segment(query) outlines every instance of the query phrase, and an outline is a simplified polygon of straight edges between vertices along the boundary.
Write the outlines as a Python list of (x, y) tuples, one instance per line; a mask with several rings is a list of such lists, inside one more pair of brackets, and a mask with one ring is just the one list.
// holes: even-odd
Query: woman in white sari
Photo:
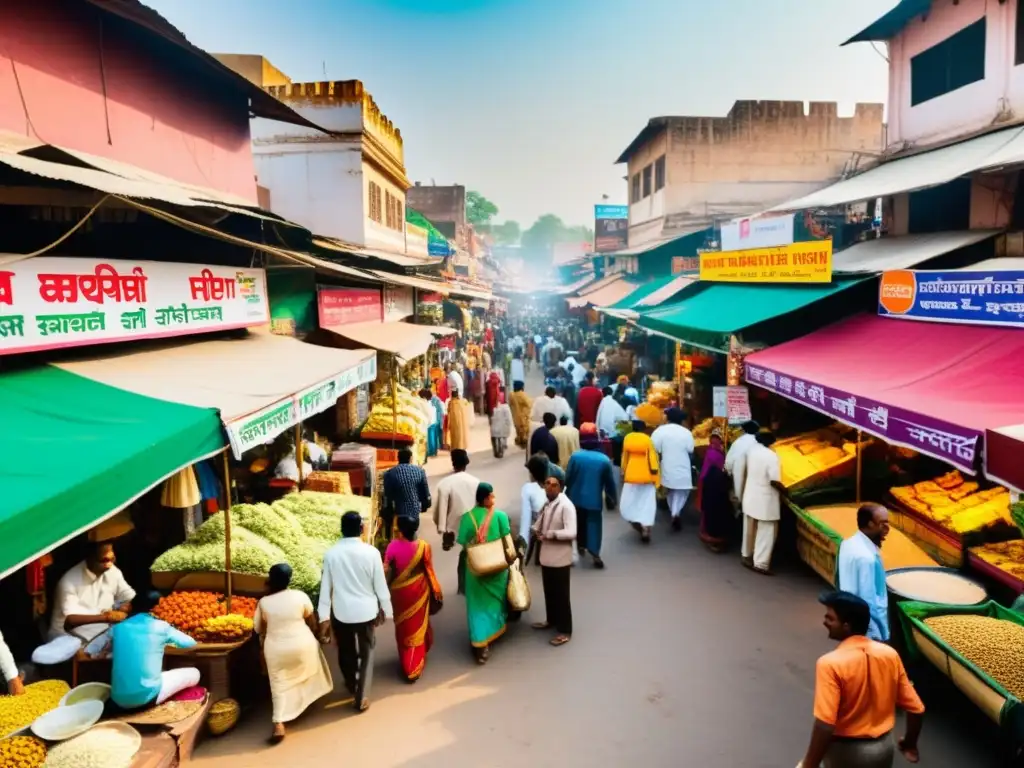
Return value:
[(285, 724), (295, 719), (313, 703), (333, 690), (333, 682), (329, 667), (316, 635), (317, 621), (312, 603), (306, 593), (288, 588), (292, 574), (290, 566), (282, 563), (272, 566), (268, 576), (268, 595), (260, 600), (254, 616), (254, 628), (260, 637), (270, 683), (273, 705), (273, 731), (269, 741), (275, 745), (285, 738)]

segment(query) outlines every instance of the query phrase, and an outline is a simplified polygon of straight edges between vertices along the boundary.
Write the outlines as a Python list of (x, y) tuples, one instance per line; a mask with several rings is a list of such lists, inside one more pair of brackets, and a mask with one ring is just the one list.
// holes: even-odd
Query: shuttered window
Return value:
[(985, 78), (986, 19), (982, 19), (921, 53), (911, 59), (911, 105), (915, 106)]

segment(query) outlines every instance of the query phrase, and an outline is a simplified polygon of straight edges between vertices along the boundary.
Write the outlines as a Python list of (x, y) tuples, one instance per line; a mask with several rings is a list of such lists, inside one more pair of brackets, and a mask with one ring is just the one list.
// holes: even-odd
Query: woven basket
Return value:
[(313, 471), (304, 481), (303, 486), (304, 490), (352, 495), (352, 487), (348, 473), (340, 471)]
[(237, 701), (229, 698), (218, 701), (211, 706), (207, 720), (207, 725), (210, 733), (215, 736), (223, 735), (237, 724), (240, 713), (240, 707)]

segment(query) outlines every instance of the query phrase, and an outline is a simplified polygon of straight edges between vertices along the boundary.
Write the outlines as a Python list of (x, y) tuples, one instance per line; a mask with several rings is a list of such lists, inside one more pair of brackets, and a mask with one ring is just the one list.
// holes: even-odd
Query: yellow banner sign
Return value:
[(830, 283), (832, 278), (832, 240), (815, 241), (795, 243), (783, 246), (737, 251), (705, 253), (700, 256), (700, 279), (705, 281), (781, 283)]

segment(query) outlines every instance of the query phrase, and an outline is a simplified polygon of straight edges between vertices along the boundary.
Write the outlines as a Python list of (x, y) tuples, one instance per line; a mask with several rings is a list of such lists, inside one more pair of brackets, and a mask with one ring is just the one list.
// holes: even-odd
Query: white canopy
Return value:
[(449, 327), (412, 324), (404, 321), (370, 322), (356, 323), (327, 327), (330, 331), (360, 344), (396, 355), (403, 362), (425, 354), (435, 338), (453, 335), (457, 331)]

